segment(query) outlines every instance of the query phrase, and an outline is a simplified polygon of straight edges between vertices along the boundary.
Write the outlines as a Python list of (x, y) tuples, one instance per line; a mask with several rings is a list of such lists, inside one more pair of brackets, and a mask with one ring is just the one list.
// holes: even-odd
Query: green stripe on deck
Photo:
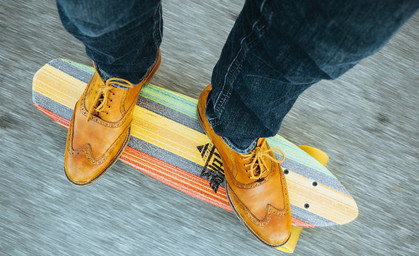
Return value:
[(196, 112), (197, 100), (182, 94), (170, 91), (160, 87), (150, 84), (146, 86), (141, 90), (141, 96), (142, 96), (155, 102), (174, 110), (194, 119), (197, 119)]
[(70, 64), (75, 67), (92, 75), (92, 77), (95, 71), (93, 67), (82, 64), (68, 60), (69, 59), (60, 59), (60, 60)]

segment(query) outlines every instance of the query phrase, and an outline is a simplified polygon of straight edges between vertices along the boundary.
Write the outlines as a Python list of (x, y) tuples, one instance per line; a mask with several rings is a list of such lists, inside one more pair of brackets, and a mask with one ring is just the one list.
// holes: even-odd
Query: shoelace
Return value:
[(124, 79), (118, 78), (110, 78), (112, 79), (108, 79), (103, 87), (100, 87), (99, 91), (95, 98), (93, 103), (88, 111), (87, 120), (88, 121), (94, 116), (92, 115), (97, 115), (101, 113), (107, 114), (108, 112), (105, 110), (108, 105), (109, 97), (110, 92), (111, 94), (111, 90), (115, 88), (113, 85), (117, 85), (127, 89), (132, 88), (135, 86), (130, 82)]
[[(253, 151), (248, 154), (244, 154), (242, 158), (244, 161), (249, 162), (244, 166), (249, 169), (245, 170), (250, 174), (249, 178), (253, 180), (257, 180), (262, 179), (268, 175), (269, 171), (268, 164), (267, 166), (266, 160), (270, 160), (277, 163), (281, 163), (285, 160), (285, 156), (282, 150), (273, 148), (264, 150), (260, 147), (256, 147)], [(283, 155), (281, 160), (276, 159), (276, 158), (271, 156), (269, 153), (275, 151), (279, 151)]]

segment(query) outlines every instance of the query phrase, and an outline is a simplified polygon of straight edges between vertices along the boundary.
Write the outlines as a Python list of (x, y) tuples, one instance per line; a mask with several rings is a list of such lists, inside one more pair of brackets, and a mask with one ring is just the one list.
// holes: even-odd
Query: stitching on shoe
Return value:
[(285, 204), (284, 210), (280, 210), (276, 208), (270, 204), (267, 204), (265, 211), (265, 215), (263, 219), (258, 218), (248, 209), (246, 205), (244, 205), (238, 197), (234, 192), (234, 191), (230, 189), (230, 195), (234, 195), (233, 196), (239, 207), (243, 209), (248, 219), (253, 223), (258, 226), (266, 226), (271, 220), (273, 216), (285, 216), (289, 210), (287, 204)]
[[(89, 161), (90, 164), (94, 165), (98, 165), (103, 164), (110, 154), (110, 152), (114, 149), (116, 144), (121, 140), (124, 139), (127, 137), (122, 135), (126, 134), (127, 129), (129, 130), (130, 125), (125, 129), (112, 144), (102, 155), (96, 158), (93, 155), (93, 151), (91, 145), (88, 143), (84, 144), (84, 145), (77, 149), (73, 149), (73, 135), (74, 129), (72, 129), (74, 124), (73, 122), (70, 128), (69, 127), (70, 131), (69, 142), (66, 143), (70, 146), (68, 146), (68, 151), (70, 155), (77, 156), (84, 154), (85, 158)], [(129, 134), (126, 135), (129, 136)]]

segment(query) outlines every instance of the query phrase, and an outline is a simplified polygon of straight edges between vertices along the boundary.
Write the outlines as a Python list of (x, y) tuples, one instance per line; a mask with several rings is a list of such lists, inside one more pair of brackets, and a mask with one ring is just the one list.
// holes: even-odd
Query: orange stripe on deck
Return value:
[(208, 185), (202, 178), (192, 174), (188, 172), (180, 173), (180, 171), (185, 171), (177, 167), (169, 164), (161, 160), (139, 151), (131, 148), (133, 151), (127, 151), (127, 156), (134, 157), (134, 162), (141, 162), (149, 168), (155, 171), (162, 171), (161, 173), (163, 176), (167, 172), (171, 178), (178, 183), (184, 182), (185, 176), (189, 176), (185, 178), (198, 184), (194, 187), (202, 189), (203, 190), (210, 191), (211, 194), (218, 199), (223, 199), (223, 197), (217, 194), (213, 193), (213, 191), (208, 189)]
[(34, 106), (47, 116), (65, 128), (68, 129), (70, 122), (71, 121), (67, 119), (60, 116), (41, 106), (34, 103)]
[(311, 224), (301, 220), (292, 216), (291, 218), (291, 222), (293, 226), (303, 227), (308, 228), (313, 228), (317, 227)]

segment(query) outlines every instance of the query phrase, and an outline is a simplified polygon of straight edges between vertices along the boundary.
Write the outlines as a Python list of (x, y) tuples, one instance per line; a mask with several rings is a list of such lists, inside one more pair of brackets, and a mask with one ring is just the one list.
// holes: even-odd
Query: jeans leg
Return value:
[(140, 82), (150, 66), (154, 63), (162, 38), (162, 19), (161, 4), (160, 0), (151, 0), (147, 1), (141, 0), (57, 0), (57, 5), (60, 17), (66, 30), (85, 44), (87, 55), (94, 61), (101, 75), (105, 80), (111, 77), (125, 78), (135, 84)]
[(267, 0), (261, 1), (247, 0), (232, 30), (222, 51), (220, 58), (213, 71), (212, 82), (213, 90), (209, 97), (207, 116), (215, 132), (224, 138), (231, 147), (240, 152), (252, 149), (252, 144), (257, 138), (274, 136), (278, 131), (283, 119), (303, 91), (321, 79), (335, 79), (354, 66), (362, 59), (378, 51), (400, 27), (418, 9), (418, 1), (411, 0), (401, 1), (391, 0), (375, 1), (363, 1), (359, 0), (347, 1), (336, 0), (320, 1)]

